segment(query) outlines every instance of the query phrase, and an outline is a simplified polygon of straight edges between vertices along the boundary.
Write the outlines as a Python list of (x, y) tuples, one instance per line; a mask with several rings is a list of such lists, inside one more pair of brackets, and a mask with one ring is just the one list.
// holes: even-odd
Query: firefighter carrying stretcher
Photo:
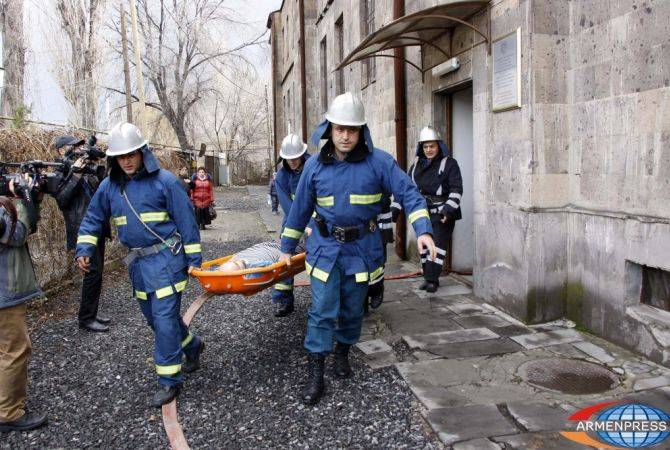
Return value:
[(182, 372), (191, 372), (197, 369), (204, 344), (184, 323), (180, 315), (181, 296), (188, 282), (187, 268), (199, 268), (202, 263), (200, 237), (192, 205), (178, 179), (170, 172), (162, 169), (137, 127), (129, 123), (120, 123), (111, 129), (108, 152), (109, 176), (103, 180), (92, 199), (87, 212), (80, 226), (77, 240), (76, 259), (81, 270), (87, 271), (96, 246), (104, 236), (104, 224), (111, 220), (116, 225), (120, 242), (131, 250), (123, 262), (127, 264), (134, 293), (143, 314), (155, 334), (154, 361), (160, 387), (150, 403), (157, 408), (178, 396), (182, 381)]
[[(326, 120), (318, 126), (312, 136), (312, 141), (315, 146), (322, 140), (327, 140), (319, 153), (306, 161), (282, 235), (280, 260), (290, 264), (290, 258), (315, 210), (313, 231), (307, 241), (306, 269), (311, 277), (312, 304), (308, 316), (308, 325), (304, 344), (308, 352), (308, 384), (301, 398), (306, 404), (316, 404), (324, 391), (324, 368), (325, 356), (335, 349), (335, 375), (340, 378), (351, 377), (348, 355), (350, 347), (358, 341), (361, 333), (364, 299), (368, 291), (368, 283), (383, 275), (384, 255), (377, 217), (381, 210), (382, 196), (391, 194), (406, 209), (408, 219), (415, 229), (418, 248), (435, 255), (431, 224), (425, 201), (407, 176), (388, 152), (374, 148), (361, 100), (348, 91), (334, 99), (325, 115)], [(338, 342), (333, 346), (333, 338)]]

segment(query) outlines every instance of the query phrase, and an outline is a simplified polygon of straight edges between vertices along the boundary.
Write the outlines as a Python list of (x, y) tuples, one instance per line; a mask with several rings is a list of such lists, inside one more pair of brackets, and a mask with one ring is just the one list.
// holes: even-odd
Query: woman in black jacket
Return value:
[(446, 146), (435, 129), (429, 126), (421, 129), (416, 152), (416, 157), (408, 172), (410, 176), (426, 200), (434, 232), (434, 239), (437, 249), (437, 257), (435, 261), (430, 260), (427, 254), (420, 254), (425, 282), (419, 288), (428, 292), (435, 292), (439, 285), (439, 278), (444, 262), (447, 257), (447, 250), (456, 221), (462, 218), (460, 206), (461, 197), (463, 192), (461, 172), (456, 160), (450, 156)]

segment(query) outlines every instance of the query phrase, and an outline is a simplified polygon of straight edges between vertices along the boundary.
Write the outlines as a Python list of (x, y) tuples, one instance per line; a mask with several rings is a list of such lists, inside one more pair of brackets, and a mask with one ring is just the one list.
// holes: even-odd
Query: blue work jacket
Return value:
[[(165, 241), (179, 233), (183, 244), (172, 251), (166, 248), (155, 254), (136, 259), (129, 265), (129, 272), (135, 296), (140, 299), (146, 299), (148, 294), (154, 292), (159, 299), (185, 289), (188, 277), (187, 266), (200, 267), (202, 263), (200, 236), (192, 204), (177, 178), (170, 172), (163, 169), (147, 146), (142, 149), (144, 167), (130, 179), (121, 170), (114, 158), (109, 159), (110, 176), (104, 179), (92, 199), (78, 232), (76, 257), (93, 255), (94, 247), (102, 237), (104, 224), (110, 220), (117, 228), (121, 243), (131, 249), (142, 248), (162, 243), (160, 239), (150, 232), (145, 225)], [(122, 195), (123, 189), (139, 218), (134, 213)]]
[[(377, 216), (381, 211), (383, 193), (392, 194), (396, 200), (404, 206), (407, 216), (417, 235), (433, 232), (425, 201), (409, 177), (398, 166), (396, 161), (389, 153), (374, 148), (367, 125), (362, 127), (362, 139), (342, 162), (335, 158), (331, 139), (325, 144), (318, 155), (306, 161), (282, 235), (281, 246), (282, 252), (293, 253), (305, 227), (314, 211), (326, 220), (327, 226), (364, 226), (372, 220), (376, 221)], [(316, 278), (326, 282), (335, 263), (341, 255), (346, 275), (355, 275), (357, 282), (371, 282), (383, 275), (384, 258), (382, 241), (379, 229), (365, 233), (355, 241), (340, 243), (332, 235), (324, 236), (315, 228), (307, 241), (306, 267), (309, 273)], [(322, 122), (311, 137), (315, 145), (327, 133), (329, 122)]]
[(284, 160), (283, 163), (283, 167), (277, 172), (276, 181), (276, 188), (278, 199), (284, 213), (284, 217), (282, 223), (282, 228), (284, 227), (292, 205), (300, 178), (305, 167), (305, 162), (311, 156), (306, 153), (302, 156), (303, 160), (303, 164), (300, 170), (296, 171), (292, 170)]

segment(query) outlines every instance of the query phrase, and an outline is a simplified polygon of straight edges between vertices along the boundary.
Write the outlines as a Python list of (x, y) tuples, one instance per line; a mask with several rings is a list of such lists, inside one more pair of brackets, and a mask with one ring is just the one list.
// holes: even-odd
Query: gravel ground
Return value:
[[(439, 448), (437, 441), (421, 420), (415, 398), (394, 368), (373, 371), (353, 357), (354, 378), (347, 381), (336, 380), (328, 373), (326, 395), (317, 407), (304, 407), (298, 398), (306, 372), (306, 356), (302, 346), (309, 296), (308, 288), (297, 288), (296, 293), (297, 312), (284, 319), (274, 319), (269, 290), (248, 298), (240, 296), (214, 297), (199, 311), (191, 328), (207, 342), (202, 369), (187, 377), (178, 405), (181, 423), (191, 448)], [(133, 299), (126, 273), (119, 272), (107, 275), (101, 302), (103, 312), (114, 319), (112, 331), (106, 334), (91, 334), (78, 330), (72, 311), (76, 309), (76, 293), (52, 299), (45, 306), (33, 311), (30, 322), (36, 329), (32, 335), (34, 350), (31, 358), (28, 407), (49, 414), (50, 426), (30, 432), (0, 435), (0, 448), (168, 448), (159, 410), (151, 408), (148, 403), (156, 385), (152, 361), (153, 337)], [(211, 259), (246, 247), (258, 241), (207, 243), (204, 257)], [(217, 198), (220, 207), (234, 206), (244, 210), (253, 206), (238, 192)], [(185, 292), (185, 301), (190, 302), (202, 291), (192, 282)]]

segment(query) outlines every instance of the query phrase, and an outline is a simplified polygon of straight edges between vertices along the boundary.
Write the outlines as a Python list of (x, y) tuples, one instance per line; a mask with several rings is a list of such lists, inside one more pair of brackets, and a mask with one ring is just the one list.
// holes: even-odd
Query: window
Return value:
[[(370, 34), (375, 31), (375, 4), (374, 0), (362, 0), (361, 5), (362, 9), (361, 14), (362, 22), (361, 26), (362, 34), (362, 39), (363, 39)], [(365, 87), (371, 83), (376, 79), (376, 60), (373, 58), (368, 58), (362, 61), (362, 75), (363, 87)]]
[[(343, 17), (341, 14), (335, 24), (335, 32), (336, 44), (337, 58), (338, 64), (342, 62), (344, 58), (344, 46), (343, 21)], [(336, 90), (338, 95), (343, 93), (345, 90), (344, 72), (344, 68), (341, 69), (336, 72)]]
[(325, 36), (320, 43), (320, 53), (321, 87), (321, 97), (322, 111), (325, 112), (328, 107), (328, 87), (327, 46), (327, 42)]
[(642, 266), (642, 279), (641, 302), (666, 311), (670, 311), (670, 272), (655, 268), (646, 266)]

